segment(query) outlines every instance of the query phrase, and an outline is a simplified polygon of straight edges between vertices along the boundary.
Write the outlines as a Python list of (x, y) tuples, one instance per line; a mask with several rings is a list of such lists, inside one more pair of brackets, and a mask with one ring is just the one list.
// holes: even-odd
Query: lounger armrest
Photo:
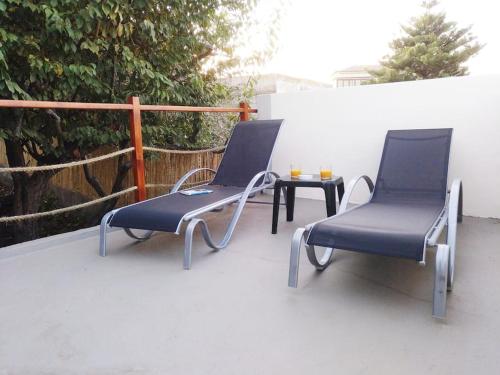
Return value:
[[(260, 184), (256, 186), (259, 180), (266, 176), (270, 176), (279, 177), (279, 175), (274, 172), (268, 171), (262, 171), (257, 173), (247, 185), (244, 191), (239, 194), (233, 201), (229, 202), (230, 203), (239, 202), (238, 207), (233, 211), (233, 216), (238, 216), (238, 210), (241, 214), (244, 205), (251, 194), (273, 186), (274, 182), (267, 184)], [(206, 207), (193, 211), (187, 214), (183, 217), (183, 221), (190, 221), (198, 216), (202, 213), (207, 212)], [(217, 203), (209, 207), (209, 210), (215, 209), (227, 204), (229, 203), (225, 202), (224, 201), (222, 205)]]
[(174, 186), (171, 191), (171, 193), (173, 193), (177, 192), (187, 179), (193, 175), (199, 172), (204, 171), (209, 171), (215, 173), (216, 173), (216, 171), (210, 168), (198, 168), (192, 170), (188, 172), (178, 180)]
[[(247, 185), (245, 189), (241, 194), (238, 200), (238, 204), (234, 210), (232, 217), (229, 223), (224, 236), (220, 242), (216, 243), (211, 237), (206, 227), (203, 231), (205, 240), (212, 248), (221, 249), (227, 246), (237, 223), (249, 196), (251, 193), (255, 192), (255, 189), (260, 190), (269, 185), (262, 185), (256, 186), (260, 179), (269, 175), (276, 177), (280, 177), (276, 173), (268, 171), (262, 171), (257, 173)], [(203, 220), (198, 218), (199, 212), (194, 212), (184, 216), (183, 220), (188, 221), (195, 220), (187, 226), (191, 226), (191, 232), (198, 223), (203, 222)], [(189, 241), (191, 241), (190, 237)]]
[(340, 204), (339, 211), (339, 215), (347, 210), (347, 206), (350, 200), (352, 194), (355, 188), (360, 181), (363, 180), (365, 181), (371, 194), (372, 194), (374, 189), (374, 185), (372, 181), (368, 176), (364, 175), (359, 175), (351, 180), (348, 185), (346, 191)]
[(266, 177), (271, 175), (275, 177), (279, 177), (275, 172), (267, 171), (262, 171), (257, 173), (247, 185), (240, 198), (237, 206), (233, 213), (233, 217), (231, 221), (228, 226), (227, 232), (223, 241), (229, 241), (235, 226), (249, 196), (254, 190), (256, 188), (262, 189), (263, 187), (270, 186), (264, 183), (258, 186), (255, 186), (261, 178), (264, 178), (264, 182)]
[(268, 188), (272, 188), (273, 187), (276, 180), (280, 178), (280, 176), (278, 173), (271, 171), (266, 171), (266, 172), (264, 175), (264, 181), (263, 179), (262, 185), (265, 185), (267, 189)]
[[(268, 171), (262, 171), (257, 173), (247, 185), (242, 195), (242, 200), (246, 200), (249, 195), (252, 194), (252, 191), (257, 188), (260, 190), (274, 186), (275, 179), (280, 177), (276, 172)], [(256, 186), (257, 182), (261, 179), (264, 179), (260, 185)], [(274, 176), (274, 181), (270, 182), (265, 181), (269, 179)]]

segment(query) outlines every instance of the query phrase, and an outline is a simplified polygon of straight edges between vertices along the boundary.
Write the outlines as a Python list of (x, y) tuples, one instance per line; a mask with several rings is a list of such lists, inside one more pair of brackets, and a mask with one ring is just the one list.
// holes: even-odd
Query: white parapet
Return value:
[[(375, 179), (386, 131), (391, 129), (454, 127), (449, 178), (462, 177), (464, 189), (464, 215), (500, 218), (500, 75), (450, 78), (353, 87), (341, 89), (327, 89), (312, 91), (257, 96), (257, 106), (260, 118), (285, 118), (286, 122), (279, 138), (272, 168), (279, 173), (287, 173), (290, 163), (301, 164), (306, 173), (316, 172), (321, 164), (332, 164), (335, 173), (344, 176), (345, 180), (362, 173)], [(298, 196), (322, 199), (321, 192), (314, 189), (297, 189)], [(361, 192), (354, 196), (355, 201), (364, 200)]]

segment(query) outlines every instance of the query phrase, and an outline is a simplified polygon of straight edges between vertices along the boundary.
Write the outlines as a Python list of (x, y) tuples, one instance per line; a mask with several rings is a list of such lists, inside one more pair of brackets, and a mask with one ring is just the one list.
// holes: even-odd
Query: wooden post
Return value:
[(241, 108), (245, 111), (240, 112), (240, 121), (249, 121), (250, 119), (250, 108), (247, 102), (240, 102), (240, 108)]
[(133, 151), (132, 156), (134, 179), (134, 183), (137, 188), (135, 194), (136, 202), (141, 201), (146, 199), (145, 178), (145, 170), (143, 152), (142, 136), (141, 117), (141, 113), (139, 97), (128, 97), (128, 103), (133, 105), (133, 107), (129, 113), (129, 120), (131, 143), (131, 145), (136, 148)]

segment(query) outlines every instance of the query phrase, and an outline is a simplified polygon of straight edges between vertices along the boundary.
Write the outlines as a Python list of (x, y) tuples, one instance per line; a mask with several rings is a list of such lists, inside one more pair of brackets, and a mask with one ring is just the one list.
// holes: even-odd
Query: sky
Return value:
[[(400, 25), (408, 23), (411, 17), (421, 13), (421, 0), (261, 0), (255, 12), (256, 19), (261, 20), (261, 30), (265, 30), (265, 25), (274, 10), (279, 9), (280, 13), (279, 26), (275, 44), (273, 48), (274, 54), (273, 59), (256, 69), (260, 73), (278, 73), (327, 82), (331, 81), (334, 72), (353, 65), (373, 65), (390, 52), (388, 43), (400, 35)], [(442, 0), (436, 9), (446, 11), (448, 21), (456, 21), (462, 27), (473, 25), (472, 32), (485, 47), (474, 57), (469, 60), (468, 64), (471, 75), (479, 75), (500, 73), (500, 0)], [(252, 33), (252, 45), (265, 45), (269, 36), (264, 33)]]

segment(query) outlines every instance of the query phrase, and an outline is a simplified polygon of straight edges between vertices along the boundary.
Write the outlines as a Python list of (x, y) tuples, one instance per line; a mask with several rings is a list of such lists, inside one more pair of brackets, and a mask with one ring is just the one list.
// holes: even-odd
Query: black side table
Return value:
[(308, 187), (323, 188), (325, 195), (327, 216), (329, 217), (336, 214), (336, 190), (337, 188), (340, 203), (344, 194), (344, 187), (343, 178), (339, 176), (334, 176), (329, 180), (321, 180), (319, 175), (313, 175), (312, 179), (305, 180), (293, 178), (286, 176), (279, 178), (275, 181), (274, 188), (273, 213), (272, 222), (272, 234), (276, 234), (279, 213), (280, 195), (280, 190), (285, 187), (286, 191), (286, 199), (287, 221), (293, 221), (295, 194), (296, 187)]

